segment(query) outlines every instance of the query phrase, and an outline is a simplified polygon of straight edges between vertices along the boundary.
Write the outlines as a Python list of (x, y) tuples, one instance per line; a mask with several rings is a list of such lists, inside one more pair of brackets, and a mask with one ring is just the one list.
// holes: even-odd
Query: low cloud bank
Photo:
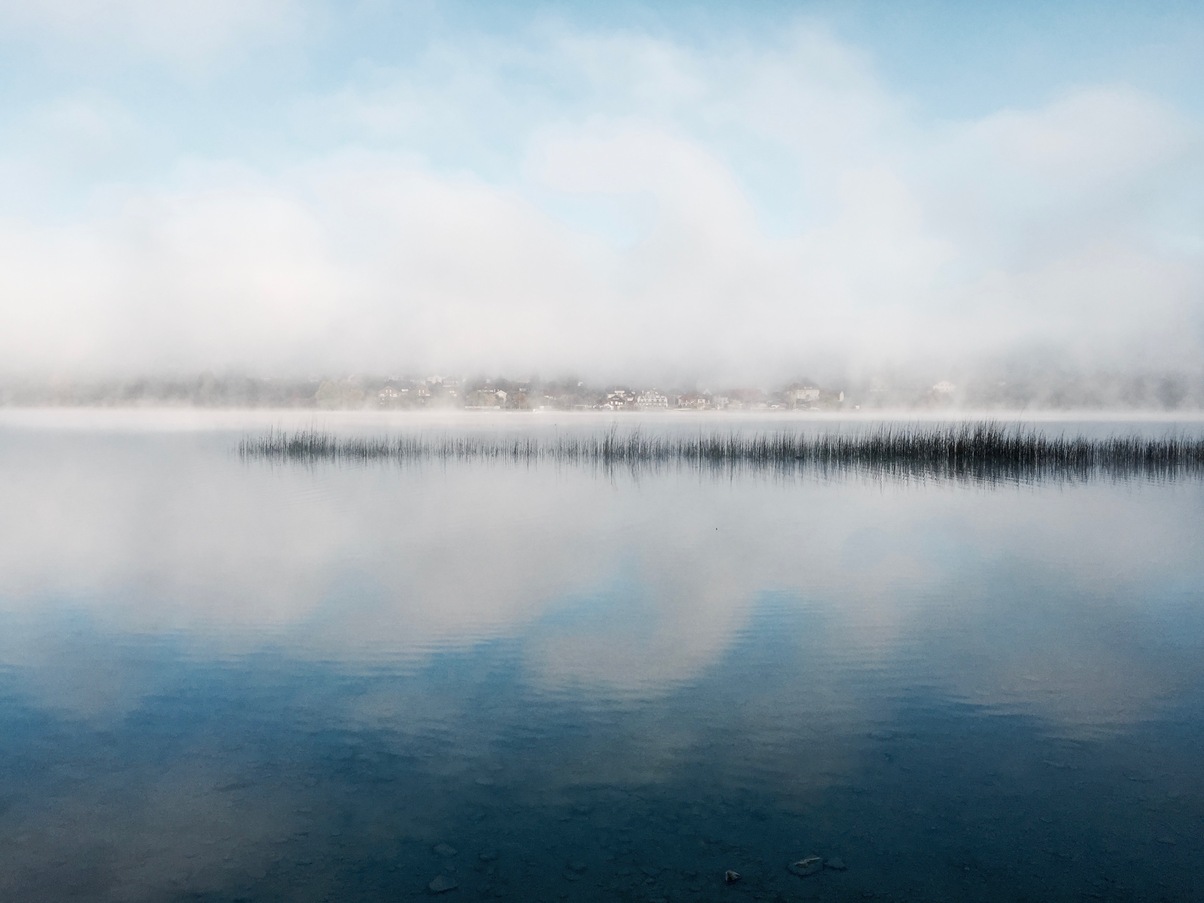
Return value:
[[(926, 120), (877, 76), (870, 58), (816, 25), (800, 25), (753, 46), (739, 36), (701, 48), (682, 39), (542, 26), (507, 40), (483, 38), (432, 47), (402, 65), (352, 75), (336, 90), (293, 94), (282, 146), (253, 156), (232, 146), (204, 155), (184, 149), (141, 178), (90, 178), (70, 216), (51, 218), (15, 201), (0, 219), (0, 366), (10, 375), (90, 377), (241, 369), (259, 373), (445, 371), (576, 373), (596, 378), (762, 380), (808, 373), (849, 380), (893, 368), (953, 371), (987, 360), (1011, 361), (1039, 351), (1070, 368), (1161, 374), (1196, 369), (1204, 351), (1204, 271), (1199, 221), (1204, 152), (1200, 123), (1157, 97), (1123, 85), (1083, 85), (1040, 104), (949, 122)], [(76, 161), (46, 156), (34, 133), (46, 129), (114, 122), (105, 153), (119, 158), (155, 133), (153, 123), (110, 99), (81, 96), (68, 105), (72, 117), (29, 118), (31, 138), (0, 159), (0, 170), (55, 177)]]

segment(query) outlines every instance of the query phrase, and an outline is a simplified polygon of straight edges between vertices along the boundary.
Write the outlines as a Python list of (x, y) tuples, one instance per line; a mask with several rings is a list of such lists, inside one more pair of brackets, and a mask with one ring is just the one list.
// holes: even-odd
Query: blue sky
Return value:
[(57, 373), (232, 367), (264, 370), (473, 368), (742, 374), (878, 367), (926, 360), (948, 367), (1031, 348), (1054, 349), (1086, 363), (1184, 367), (1200, 359), (1204, 328), (1204, 11), (1192, 3), (404, 3), (295, 0), (0, 0), (0, 317), (0, 369)]

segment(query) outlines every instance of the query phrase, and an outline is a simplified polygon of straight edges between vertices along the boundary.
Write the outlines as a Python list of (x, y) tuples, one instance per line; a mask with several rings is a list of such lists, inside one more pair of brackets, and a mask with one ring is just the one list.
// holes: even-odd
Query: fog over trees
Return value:
[(588, 410), (834, 411), (849, 412), (904, 409), (920, 411), (1143, 411), (1188, 412), (1204, 410), (1204, 375), (1187, 372), (1074, 371), (1064, 367), (1024, 368), (1012, 365), (935, 380), (920, 373), (893, 371), (872, 376), (816, 380), (806, 377), (771, 383), (597, 381), (568, 376), (559, 378), (398, 374), (325, 374), (285, 377), (252, 376), (235, 372), (151, 377), (41, 380), (11, 379), (0, 381), (0, 405), (22, 407), (40, 406), (270, 408), (414, 411), (437, 410), (584, 411)]

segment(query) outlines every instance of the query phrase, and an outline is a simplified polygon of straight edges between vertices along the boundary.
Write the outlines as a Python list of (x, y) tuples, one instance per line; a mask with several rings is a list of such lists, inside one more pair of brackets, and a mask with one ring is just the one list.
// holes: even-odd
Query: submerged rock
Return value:
[(841, 858), (837, 857), (833, 857), (826, 860), (823, 863), (824, 868), (839, 871), (843, 871), (847, 870), (847, 866)]
[(820, 872), (824, 866), (824, 860), (820, 857), (816, 855), (809, 855), (789, 865), (788, 870), (794, 874), (802, 877), (806, 877), (814, 875)]
[(449, 844), (441, 842), (432, 847), (433, 852), (440, 856), (446, 857), (455, 856), (458, 851)]
[(445, 875), (439, 875), (428, 884), (428, 888), (431, 893), (438, 894), (444, 893), (458, 888), (458, 883), (455, 879)]

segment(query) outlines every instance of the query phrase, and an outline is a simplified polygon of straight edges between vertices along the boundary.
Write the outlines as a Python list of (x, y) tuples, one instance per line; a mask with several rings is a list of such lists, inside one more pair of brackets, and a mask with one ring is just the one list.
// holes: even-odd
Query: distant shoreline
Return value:
[(1099, 421), (1132, 420), (1204, 422), (1204, 408), (1164, 409), (1160, 408), (1084, 407), (1052, 408), (1035, 407), (1013, 408), (957, 407), (928, 408), (899, 406), (876, 408), (868, 407), (814, 410), (743, 409), (739, 410), (691, 409), (630, 410), (537, 408), (528, 410), (463, 407), (437, 407), (406, 409), (366, 408), (325, 408), (290, 406), (218, 406), (160, 403), (136, 403), (132, 404), (0, 404), (0, 419), (29, 415), (41, 417), (66, 414), (135, 415), (152, 416), (182, 414), (201, 416), (242, 415), (260, 417), (279, 415), (294, 418), (362, 418), (403, 421), (424, 419), (497, 418), (516, 419), (558, 417), (582, 419), (612, 419), (620, 421), (647, 419), (842, 420), (860, 421), (903, 420), (960, 422), (970, 420), (1021, 421)]

